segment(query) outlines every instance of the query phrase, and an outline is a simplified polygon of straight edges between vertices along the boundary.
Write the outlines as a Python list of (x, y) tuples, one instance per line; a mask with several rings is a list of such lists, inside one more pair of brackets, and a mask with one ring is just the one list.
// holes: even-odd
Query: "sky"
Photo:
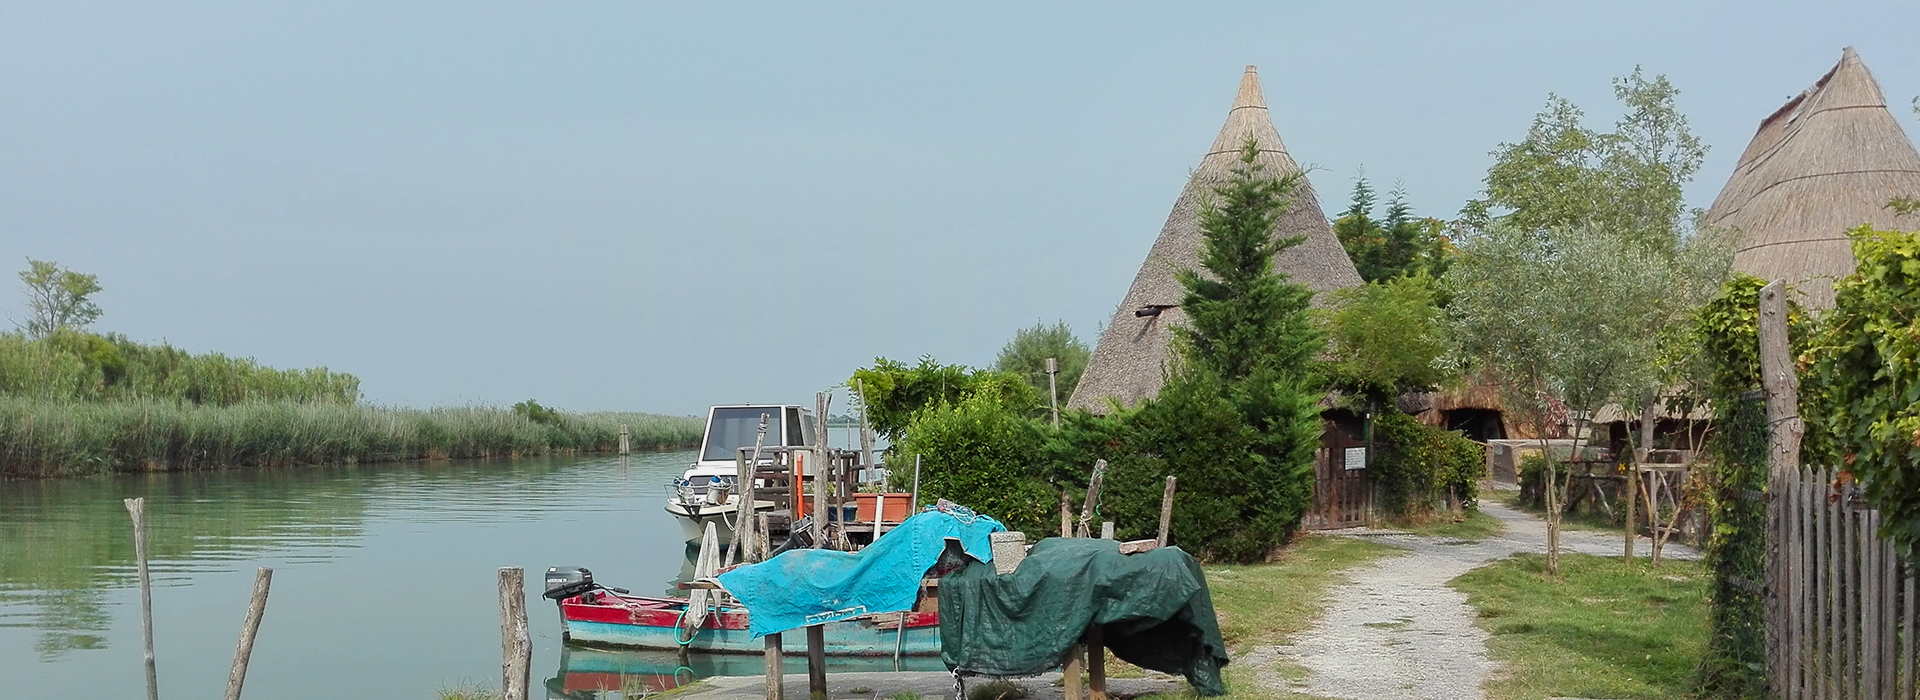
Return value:
[[(1572, 99), (1601, 128), (1618, 116), (1608, 80), (1640, 66), (1675, 82), (1682, 110), (1711, 149), (1687, 199), (1707, 207), (1760, 121), (1857, 47), (1908, 132), (1918, 127), (1908, 104), (1920, 91), (1920, 3), (1611, 2), (1283, 3), (997, 3), (904, 7), (897, 3), (325, 3), (4, 3), (0, 13), (0, 270), (41, 258), (100, 277), (101, 330), (288, 367), (324, 366), (360, 376), (366, 401), (395, 406), (507, 404), (527, 398), (568, 409), (695, 413), (716, 402), (807, 402), (877, 356), (987, 365), (1019, 327), (1064, 320), (1089, 344), (1120, 301), (1186, 179), (1223, 123), (1245, 65), (1257, 65), (1277, 129), (1333, 214), (1362, 170), (1382, 190), (1401, 185), (1418, 214), (1448, 218), (1479, 191), (1493, 148), (1519, 138), (1551, 92)], [(0, 316), (25, 321), (25, 291), (0, 284)]]

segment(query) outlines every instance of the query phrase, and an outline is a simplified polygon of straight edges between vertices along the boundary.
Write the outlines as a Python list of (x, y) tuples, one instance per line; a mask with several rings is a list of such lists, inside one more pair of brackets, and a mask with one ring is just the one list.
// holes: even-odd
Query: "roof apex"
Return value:
[(1258, 78), (1256, 65), (1248, 65), (1245, 69), (1239, 88), (1232, 106), (1233, 110), (1246, 107), (1267, 108)]

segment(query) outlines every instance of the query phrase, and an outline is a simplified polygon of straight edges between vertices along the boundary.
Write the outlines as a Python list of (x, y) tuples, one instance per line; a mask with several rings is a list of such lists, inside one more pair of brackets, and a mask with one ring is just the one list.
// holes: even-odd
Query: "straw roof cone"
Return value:
[[(1186, 316), (1178, 307), (1186, 292), (1174, 275), (1181, 269), (1200, 269), (1199, 256), (1203, 241), (1199, 216), (1202, 203), (1212, 196), (1213, 189), (1229, 180), (1248, 135), (1256, 141), (1264, 176), (1280, 177), (1301, 171), (1272, 124), (1254, 65), (1247, 67), (1222, 129), (1186, 184), (1123, 300), (1108, 323), (1067, 406), (1105, 413), (1110, 400), (1129, 407), (1157, 394), (1163, 385), (1172, 352), (1170, 326), (1186, 323)], [(1315, 290), (1318, 305), (1321, 291), (1362, 285), (1362, 279), (1329, 225), (1310, 183), (1303, 177), (1273, 230), (1276, 237), (1305, 235), (1304, 242), (1276, 255), (1274, 269)], [(1141, 309), (1158, 309), (1158, 315), (1136, 315)]]
[(1865, 223), (1881, 228), (1911, 228), (1914, 221), (1901, 222), (1886, 206), (1892, 198), (1920, 196), (1920, 156), (1888, 108), (1878, 84), (1853, 48), (1847, 47), (1837, 65), (1812, 86), (1765, 119), (1706, 216), (1706, 225), (1733, 230), (1737, 242), (1733, 268), (1768, 280), (1785, 279), (1805, 293), (1804, 304), (1815, 310), (1834, 306), (1834, 281), (1853, 273), (1857, 265), (1844, 232)]

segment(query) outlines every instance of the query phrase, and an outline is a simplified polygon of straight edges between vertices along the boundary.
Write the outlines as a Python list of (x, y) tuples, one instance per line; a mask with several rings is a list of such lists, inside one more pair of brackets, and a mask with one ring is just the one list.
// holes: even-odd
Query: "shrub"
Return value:
[(1480, 446), (1458, 433), (1427, 425), (1397, 411), (1387, 411), (1375, 418), (1374, 437), (1378, 450), (1370, 466), (1369, 480), (1378, 487), (1383, 508), (1396, 515), (1425, 515), (1451, 491), (1458, 497), (1465, 508), (1472, 509), (1477, 504), (1477, 486), (1484, 467), (1484, 454)]
[[(1045, 428), (1003, 405), (995, 393), (978, 393), (952, 403), (933, 406), (916, 413), (893, 450), (895, 464), (911, 464), (916, 456), (921, 459), (921, 501), (946, 498), (998, 519), (1011, 529), (1038, 532), (1054, 511), (1057, 493), (1040, 478), (1039, 468)], [(910, 478), (911, 470), (895, 469), (896, 478)]]

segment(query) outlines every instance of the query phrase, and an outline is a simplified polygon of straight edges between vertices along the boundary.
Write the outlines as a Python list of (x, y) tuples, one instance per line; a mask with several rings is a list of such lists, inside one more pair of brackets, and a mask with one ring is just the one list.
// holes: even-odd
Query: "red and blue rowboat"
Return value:
[[(564, 640), (576, 644), (602, 647), (679, 650), (719, 653), (765, 653), (764, 641), (751, 637), (746, 609), (736, 606), (722, 606), (708, 614), (697, 629), (688, 630), (682, 621), (688, 605), (688, 599), (633, 596), (600, 589), (562, 599), (559, 603)], [(904, 634), (900, 632), (901, 613), (881, 613), (825, 624), (825, 654), (832, 656), (893, 656), (896, 652), (908, 656), (939, 656), (938, 612), (906, 612), (904, 618)], [(786, 644), (787, 654), (805, 655), (806, 645), (790, 643)]]

